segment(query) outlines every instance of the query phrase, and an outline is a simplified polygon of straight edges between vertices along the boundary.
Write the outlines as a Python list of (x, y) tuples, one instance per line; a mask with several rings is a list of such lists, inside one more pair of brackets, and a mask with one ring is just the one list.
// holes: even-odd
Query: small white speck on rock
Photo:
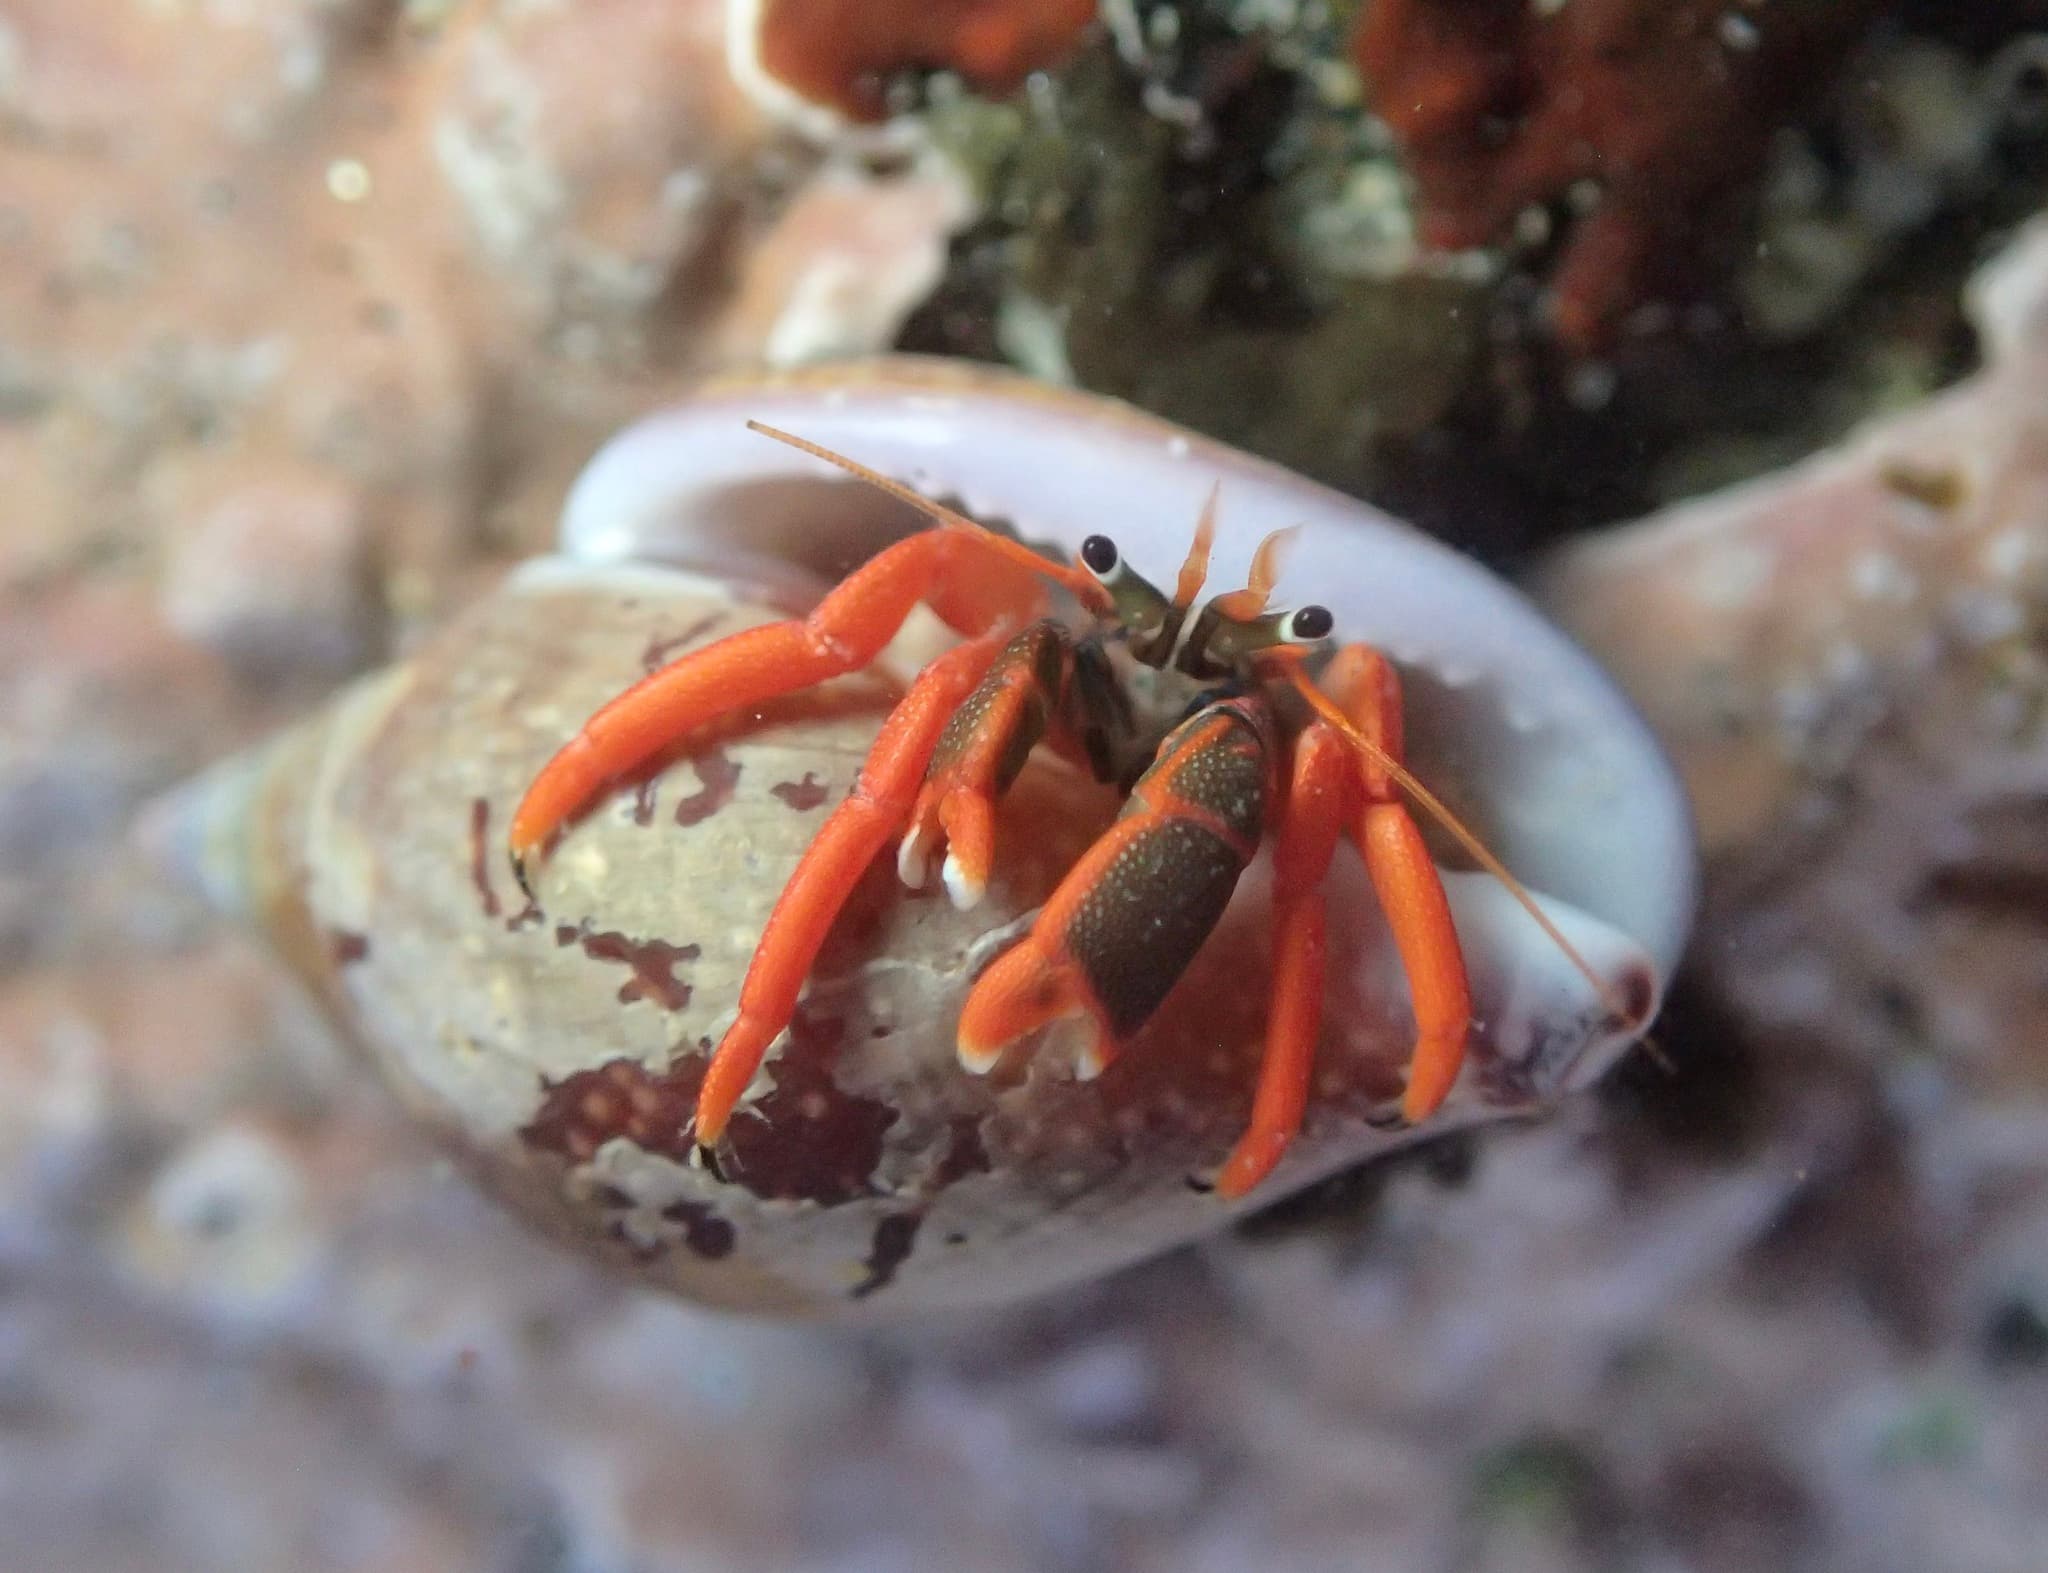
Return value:
[(326, 169), (325, 182), (329, 194), (338, 201), (354, 204), (365, 200), (372, 193), (373, 183), (368, 167), (358, 159), (344, 158), (332, 161)]

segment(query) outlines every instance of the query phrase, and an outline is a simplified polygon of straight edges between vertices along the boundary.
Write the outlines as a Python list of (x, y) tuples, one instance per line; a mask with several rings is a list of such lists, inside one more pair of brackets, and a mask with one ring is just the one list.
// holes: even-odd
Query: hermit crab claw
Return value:
[(1338, 639), (1368, 642), (1396, 662), (1406, 694), (1407, 763), (1528, 889), (1544, 923), (1451, 839), (1429, 831), (1470, 973), (1474, 1024), (1458, 1081), (1422, 1127), (1389, 1130), (1412, 1034), (1408, 989), (1379, 907), (1355, 858), (1332, 874), (1328, 1006), (1305, 1127), (1249, 1206), (1430, 1133), (1543, 1111), (1593, 1079), (1640, 1034), (1677, 959), (1692, 909), (1693, 853), (1682, 798), (1648, 733), (1600, 673), (1517, 594), (1465, 559), (1352, 500), (1122, 406), (963, 366), (896, 360), (716, 386), (616, 438), (574, 486), (557, 556), (525, 566), (417, 652), (254, 757), (226, 765), (162, 810), (155, 831), (168, 856), (270, 935), (405, 1102), (491, 1189), (582, 1250), (696, 1299), (767, 1313), (847, 1316), (1014, 1299), (1212, 1230), (1234, 1207), (1189, 1189), (1244, 1129), (1264, 1026), (1268, 860), (1261, 856), (1158, 1013), (1085, 1083), (1072, 1070), (1086, 1033), (1060, 1028), (979, 1078), (959, 1070), (955, 1033), (968, 992), (1120, 807), (1116, 793), (1041, 748), (1001, 804), (995, 863), (973, 910), (903, 888), (891, 854), (854, 873), (788, 1023), (737, 1100), (713, 1169), (696, 1161), (697, 1096), (772, 907), (913, 674), (958, 643), (936, 619), (914, 612), (872, 666), (722, 722), (595, 795), (521, 893), (501, 858), (509, 816), (542, 765), (604, 701), (649, 668), (744, 628), (798, 613), (882, 546), (926, 524), (917, 512), (796, 450), (743, 432), (752, 418), (846, 454), (1065, 563), (1106, 520), (1134, 564), (1166, 576), (1220, 481), (1212, 582), (1246, 584), (1260, 536), (1299, 523), (1273, 591), (1276, 605), (1327, 605)]

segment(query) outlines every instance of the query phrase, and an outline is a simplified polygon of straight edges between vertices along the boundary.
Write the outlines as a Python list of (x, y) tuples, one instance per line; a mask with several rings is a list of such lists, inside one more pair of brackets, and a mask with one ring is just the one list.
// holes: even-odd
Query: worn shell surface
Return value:
[[(967, 987), (1117, 807), (1109, 793), (1050, 758), (1032, 764), (1001, 811), (998, 879), (974, 913), (899, 886), (885, 857), (854, 894), (795, 1019), (735, 1119), (722, 1177), (693, 1163), (685, 1121), (767, 913), (802, 848), (846, 789), (900, 679), (946, 635), (920, 614), (879, 670), (739, 718), (615, 794), (566, 835), (526, 906), (502, 863), (506, 816), (541, 762), (611, 692), (678, 652), (787, 611), (914, 519), (904, 508), (742, 428), (749, 416), (785, 426), (1064, 549), (1106, 529), (1141, 567), (1170, 576), (1208, 487), (1221, 480), (1223, 526), (1211, 587), (1237, 584), (1261, 532), (1302, 523), (1279, 594), (1329, 603), (1345, 636), (1374, 640), (1406, 666), (1413, 760), (1531, 886), (1616, 994), (1648, 1009), (1680, 949), (1693, 895), (1689, 831), (1678, 791), (1644, 730), (1589, 663), (1511, 592), (1459, 557), (1354, 502), (1119, 406), (964, 368), (898, 361), (720, 387), (623, 435), (588, 469), (567, 505), (561, 556), (525, 566), (436, 640), (273, 747), (188, 789), (162, 823), (226, 904), (254, 912), (399, 1092), (501, 1195), (583, 1248), (705, 1302), (790, 1315), (940, 1307), (1010, 1298), (1105, 1269), (1214, 1228), (1231, 1210), (1187, 1183), (1224, 1155), (1244, 1121), (1263, 1023), (1265, 877), (1255, 865), (1219, 931), (1161, 1013), (1097, 1081), (1077, 1082), (1060, 1032), (981, 1079), (956, 1066), (952, 1028)], [(1598, 1074), (1629, 1039), (1549, 939), (1487, 876), (1448, 877), (1480, 1018), (1467, 1071), (1432, 1131), (1536, 1111)], [(1334, 877), (1331, 1012), (1304, 1139), (1249, 1206), (1415, 1138), (1367, 1123), (1398, 1094), (1409, 1034), (1405, 987), (1355, 858)]]

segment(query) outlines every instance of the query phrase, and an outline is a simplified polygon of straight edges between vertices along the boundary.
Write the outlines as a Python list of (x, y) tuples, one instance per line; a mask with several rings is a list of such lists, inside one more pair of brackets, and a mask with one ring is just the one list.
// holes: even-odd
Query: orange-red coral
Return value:
[(875, 121), (886, 116), (886, 86), (892, 76), (910, 69), (950, 69), (985, 91), (1006, 93), (1033, 71), (1055, 65), (1067, 55), (1096, 15), (1096, 0), (762, 0), (759, 53), (764, 70), (809, 100), (831, 106), (854, 120)]
[(1422, 238), (1435, 248), (1497, 243), (1527, 206), (1554, 202), (1585, 180), (1599, 189), (1599, 204), (1577, 220), (1552, 280), (1552, 315), (1560, 340), (1581, 353), (1604, 344), (1626, 312), (1685, 264), (1703, 219), (1747, 186), (1762, 164), (1772, 133), (1826, 81), (1827, 69), (1858, 36), (1882, 0), (1569, 0), (1545, 13), (1527, 0), (1372, 0), (1354, 41), (1355, 57), (1378, 112), (1401, 140), (1417, 187)]

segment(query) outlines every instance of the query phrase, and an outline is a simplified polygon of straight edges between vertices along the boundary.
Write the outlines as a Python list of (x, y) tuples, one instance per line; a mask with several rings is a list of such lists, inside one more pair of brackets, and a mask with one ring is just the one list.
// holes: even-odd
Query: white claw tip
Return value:
[(975, 907), (984, 896), (986, 887), (984, 882), (970, 878), (961, 867), (955, 857), (950, 852), (943, 863), (942, 877), (951, 902), (956, 910), (967, 911)]
[(923, 834), (920, 828), (914, 827), (905, 836), (899, 845), (897, 864), (899, 879), (904, 886), (918, 890), (925, 888), (930, 876), (929, 860), (923, 845)]
[(956, 1042), (956, 1052), (959, 1063), (967, 1071), (976, 1075), (985, 1075), (995, 1066), (1001, 1055), (1000, 1047), (992, 1050), (979, 1045), (972, 1045), (964, 1041)]

